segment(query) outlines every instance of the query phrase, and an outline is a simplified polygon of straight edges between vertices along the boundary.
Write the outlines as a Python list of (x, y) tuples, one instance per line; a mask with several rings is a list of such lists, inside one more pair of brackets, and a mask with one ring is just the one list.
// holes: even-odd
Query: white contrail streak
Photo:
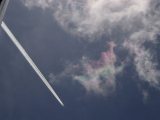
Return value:
[(46, 79), (38, 68), (30, 57), (21, 45), (16, 38), (12, 33), (4, 22), (3, 21), (1, 25), (3, 29), (6, 33), (7, 33), (11, 40), (22, 54), (28, 62), (38, 75), (47, 87), (59, 102), (62, 106), (64, 106), (63, 102), (62, 102), (56, 93)]

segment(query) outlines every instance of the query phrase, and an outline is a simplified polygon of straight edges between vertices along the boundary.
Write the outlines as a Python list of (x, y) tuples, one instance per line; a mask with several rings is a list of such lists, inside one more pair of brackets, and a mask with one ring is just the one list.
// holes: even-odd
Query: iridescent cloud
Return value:
[(116, 45), (112, 42), (110, 42), (109, 45), (109, 49), (106, 51), (101, 53), (101, 55), (100, 59), (96, 61), (90, 60), (84, 57), (81, 63), (82, 69), (82, 75), (78, 75), (74, 76), (74, 79), (78, 80), (87, 90), (87, 91), (96, 93), (100, 93), (104, 95), (106, 95), (114, 91), (116, 86), (116, 74), (121, 71), (121, 69), (124, 67), (120, 66), (115, 66), (116, 58), (116, 56), (114, 52), (114, 48)]

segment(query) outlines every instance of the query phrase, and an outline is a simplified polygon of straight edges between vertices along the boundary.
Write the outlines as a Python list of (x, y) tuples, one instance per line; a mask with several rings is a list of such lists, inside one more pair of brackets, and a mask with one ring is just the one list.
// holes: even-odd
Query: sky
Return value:
[(150, 119), (159, 120), (160, 102), (159, 103), (160, 95), (160, 56), (159, 52), (160, 48), (160, 2), (157, 0), (142, 0), (140, 1), (130, 0), (44, 0), (11, 0), (8, 7), (4, 20), (5, 22), (40, 69), (64, 103), (64, 107), (61, 106), (52, 95), (37, 75), (1, 28), (0, 31), (0, 119), (5, 120), (94, 120), (152, 120)]

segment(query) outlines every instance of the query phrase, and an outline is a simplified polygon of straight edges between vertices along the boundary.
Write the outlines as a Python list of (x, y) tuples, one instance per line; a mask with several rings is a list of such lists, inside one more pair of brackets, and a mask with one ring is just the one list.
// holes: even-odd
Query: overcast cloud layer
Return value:
[[(156, 0), (139, 0), (141, 1), (133, 0), (21, 0), (27, 8), (30, 9), (37, 7), (47, 11), (48, 10), (52, 11), (53, 17), (62, 28), (69, 33), (81, 38), (82, 37), (92, 42), (99, 40), (100, 36), (107, 36), (112, 39), (107, 41), (114, 41), (117, 47), (121, 47), (129, 51), (130, 55), (133, 59), (134, 65), (141, 80), (148, 82), (151, 86), (159, 87), (160, 73), (157, 67), (157, 62), (152, 52), (150, 47), (146, 47), (145, 45), (148, 41), (151, 44), (156, 45), (157, 36), (160, 31), (160, 3)], [(108, 49), (107, 54), (111, 53), (115, 56), (114, 61), (112, 58), (112, 64), (106, 64), (104, 63), (100, 66), (95, 68), (87, 61), (94, 61), (92, 60), (86, 60), (80, 63), (84, 71), (86, 71), (86, 67), (90, 67), (90, 71), (87, 72), (80, 76), (74, 75), (74, 79), (78, 80), (88, 91), (92, 91), (100, 93), (105, 93), (104, 88), (103, 90), (105, 84), (105, 88), (114, 88), (117, 70), (120, 66), (115, 66), (116, 58), (116, 54), (114, 53), (114, 49)], [(101, 72), (105, 72), (104, 83), (105, 83), (102, 87), (100, 80), (101, 80), (100, 76)], [(107, 74), (106, 70), (109, 66), (113, 71), (108, 73)], [(108, 57), (104, 58), (107, 62)], [(122, 72), (122, 69), (118, 71), (118, 72)], [(156, 52), (154, 50), (154, 55)], [(123, 60), (119, 62), (124, 62)]]

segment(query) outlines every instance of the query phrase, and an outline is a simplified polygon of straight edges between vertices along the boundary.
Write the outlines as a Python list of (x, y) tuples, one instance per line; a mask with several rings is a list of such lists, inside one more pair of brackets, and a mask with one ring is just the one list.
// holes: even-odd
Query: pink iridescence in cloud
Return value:
[(114, 90), (116, 84), (115, 83), (115, 78), (117, 71), (118, 69), (119, 71), (119, 67), (116, 67), (115, 64), (116, 60), (116, 56), (114, 52), (114, 50), (115, 46), (116, 46), (114, 42), (110, 42), (109, 45), (109, 49), (106, 51), (101, 53), (101, 55), (100, 59), (96, 61), (94, 60), (89, 60), (86, 58), (85, 57), (82, 61), (82, 67), (83, 71), (82, 75), (75, 76), (75, 79), (79, 81), (87, 90), (87, 91), (91, 91), (97, 93), (101, 93), (105, 95), (105, 94), (110, 92)]

